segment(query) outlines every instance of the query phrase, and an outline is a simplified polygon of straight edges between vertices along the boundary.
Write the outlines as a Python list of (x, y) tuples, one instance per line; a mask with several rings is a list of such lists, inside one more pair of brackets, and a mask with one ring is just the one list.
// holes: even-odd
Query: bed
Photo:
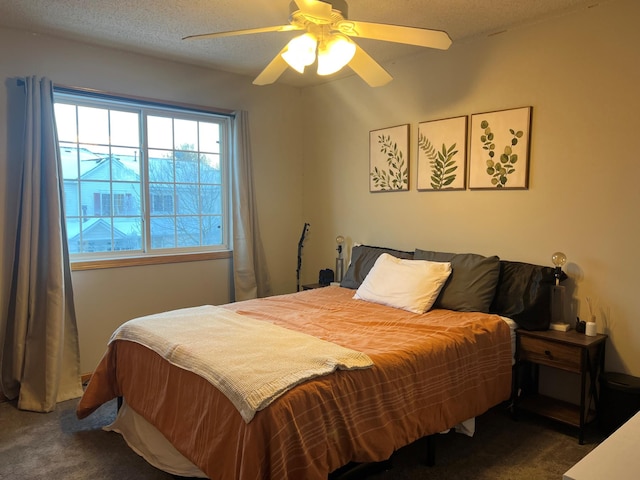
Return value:
[[(413, 253), (358, 245), (353, 250), (351, 263), (340, 285), (230, 304), (220, 307), (233, 314), (311, 336), (366, 355), (373, 364), (366, 368), (340, 369), (308, 379), (285, 390), (247, 420), (230, 399), (203, 376), (178, 366), (140, 342), (114, 338), (98, 365), (76, 410), (81, 419), (117, 396), (125, 400), (113, 430), (122, 432), (130, 446), (153, 464), (173, 474), (221, 479), (326, 479), (329, 474), (352, 462), (376, 462), (386, 460), (398, 449), (428, 435), (445, 431), (509, 399), (512, 391), (512, 334), (514, 327), (541, 328), (540, 305), (544, 303), (545, 284), (553, 281), (553, 269), (470, 254), (450, 254), (417, 250)], [(436, 292), (437, 299), (424, 314), (355, 297), (384, 252), (396, 258), (450, 263), (453, 272)], [(177, 456), (156, 456), (158, 451), (174, 450)]]

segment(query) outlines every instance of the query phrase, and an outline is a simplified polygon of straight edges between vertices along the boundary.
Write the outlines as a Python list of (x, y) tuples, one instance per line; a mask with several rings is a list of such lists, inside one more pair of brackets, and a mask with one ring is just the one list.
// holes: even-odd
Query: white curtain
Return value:
[(63, 183), (53, 108), (53, 84), (46, 78), (25, 78), (25, 102), (22, 157), (8, 160), (21, 163), (21, 183), (18, 203), (17, 226), (14, 257), (9, 260), (13, 265), (8, 311), (1, 346), (2, 391), (10, 399), (18, 399), (18, 408), (41, 412), (53, 411), (57, 402), (81, 396), (82, 392), (80, 376), (79, 347), (64, 217)]
[(244, 111), (236, 112), (233, 130), (233, 149), (231, 173), (231, 182), (233, 213), (232, 217), (233, 227), (233, 264), (235, 300), (244, 300), (271, 295), (270, 281), (267, 269), (265, 255), (260, 236), (256, 207), (252, 169), (248, 113)]

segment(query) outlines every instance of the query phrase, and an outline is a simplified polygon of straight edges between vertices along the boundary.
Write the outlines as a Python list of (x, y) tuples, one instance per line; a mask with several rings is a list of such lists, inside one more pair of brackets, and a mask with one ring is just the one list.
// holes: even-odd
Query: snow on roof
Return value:
[[(80, 148), (65, 146), (61, 146), (60, 151), (60, 155), (63, 172), (63, 176), (65, 180), (75, 180), (82, 176), (100, 164), (108, 156), (96, 154), (85, 148)], [(80, 174), (78, 174), (78, 163), (80, 166)]]

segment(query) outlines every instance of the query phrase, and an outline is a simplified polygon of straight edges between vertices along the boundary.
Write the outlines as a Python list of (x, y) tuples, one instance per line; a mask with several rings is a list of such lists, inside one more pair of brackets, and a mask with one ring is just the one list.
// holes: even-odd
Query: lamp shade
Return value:
[(293, 38), (287, 45), (287, 50), (282, 55), (283, 59), (293, 68), (300, 73), (304, 73), (304, 68), (315, 61), (317, 42), (316, 38), (309, 33)]
[(354, 55), (356, 50), (355, 44), (345, 36), (340, 34), (333, 34), (328, 40), (320, 45), (318, 49), (318, 66), (317, 73), (320, 75), (329, 75), (338, 71), (350, 62)]

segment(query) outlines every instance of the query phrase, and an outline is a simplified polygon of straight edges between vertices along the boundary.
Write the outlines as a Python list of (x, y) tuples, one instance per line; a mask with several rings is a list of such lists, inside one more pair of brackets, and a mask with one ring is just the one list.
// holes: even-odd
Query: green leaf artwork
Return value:
[(431, 188), (435, 190), (440, 190), (452, 184), (456, 178), (458, 166), (454, 157), (458, 152), (455, 143), (448, 147), (443, 143), (441, 149), (436, 149), (427, 137), (420, 133), (418, 143), (419, 147), (424, 153), (429, 160), (429, 164), (431, 169), (430, 182)]
[(480, 124), (482, 131), (480, 137), (482, 144), (482, 149), (486, 151), (486, 174), (491, 177), (491, 184), (496, 188), (504, 188), (507, 184), (509, 175), (513, 174), (516, 170), (516, 164), (518, 161), (518, 156), (513, 149), (518, 143), (519, 139), (523, 138), (523, 131), (519, 130), (509, 129), (511, 139), (509, 144), (505, 145), (502, 151), (496, 159), (497, 151), (496, 152), (495, 136), (488, 121), (484, 119)]
[(529, 146), (531, 130), (532, 106), (475, 114), (471, 115), (471, 158), (469, 174), (469, 189), (498, 189), (503, 190), (528, 189), (529, 155)]
[(378, 168), (376, 165), (370, 173), (374, 186), (380, 191), (401, 190), (408, 188), (408, 164), (401, 149), (399, 149), (398, 144), (391, 139), (391, 135), (379, 134), (376, 140), (380, 146), (380, 152), (386, 156), (386, 163), (389, 168), (387, 169)]

